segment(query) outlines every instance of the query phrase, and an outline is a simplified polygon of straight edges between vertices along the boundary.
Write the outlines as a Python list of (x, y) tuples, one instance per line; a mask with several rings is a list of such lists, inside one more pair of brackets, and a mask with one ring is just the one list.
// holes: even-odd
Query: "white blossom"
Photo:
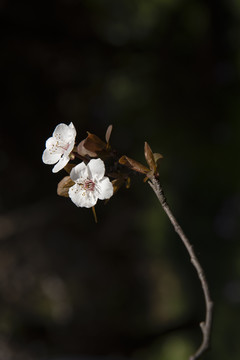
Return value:
[(42, 161), (46, 164), (57, 164), (53, 167), (52, 172), (56, 173), (57, 172), (64, 168), (69, 161), (71, 156), (69, 156), (72, 151), (75, 144), (76, 131), (74, 125), (71, 123), (68, 125), (61, 123), (55, 129), (53, 133), (52, 137), (48, 138), (46, 142), (46, 148), (43, 153), (42, 157)]
[(71, 170), (70, 177), (75, 183), (69, 190), (69, 196), (76, 206), (89, 208), (94, 206), (98, 199), (102, 200), (110, 198), (113, 194), (113, 186), (109, 178), (104, 176), (105, 172), (105, 167), (104, 162), (100, 159), (92, 159), (86, 166), (84, 162), (77, 165)]

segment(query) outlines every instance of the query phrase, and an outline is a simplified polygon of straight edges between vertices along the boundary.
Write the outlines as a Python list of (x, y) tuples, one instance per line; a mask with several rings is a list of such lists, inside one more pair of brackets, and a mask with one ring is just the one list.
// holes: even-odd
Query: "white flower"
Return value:
[(53, 167), (52, 172), (56, 173), (65, 167), (65, 165), (69, 162), (70, 158), (69, 156), (72, 151), (75, 144), (76, 131), (74, 125), (71, 123), (68, 125), (61, 123), (55, 129), (53, 133), (52, 137), (48, 138), (46, 142), (46, 148), (43, 153), (42, 157), (42, 161), (46, 164), (57, 164)]
[(75, 183), (69, 190), (69, 196), (76, 206), (89, 208), (94, 206), (98, 199), (102, 200), (110, 198), (113, 194), (113, 186), (109, 178), (104, 176), (105, 172), (105, 168), (104, 163), (101, 159), (92, 159), (86, 166), (84, 162), (77, 165), (71, 170), (70, 177)]

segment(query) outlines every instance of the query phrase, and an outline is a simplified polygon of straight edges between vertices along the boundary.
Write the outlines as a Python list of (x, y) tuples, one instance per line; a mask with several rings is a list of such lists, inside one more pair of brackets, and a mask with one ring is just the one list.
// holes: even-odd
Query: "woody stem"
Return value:
[(174, 228), (176, 232), (179, 236), (183, 243), (190, 257), (192, 264), (196, 270), (199, 279), (201, 284), (204, 296), (205, 302), (206, 311), (205, 316), (205, 320), (199, 324), (202, 331), (202, 343), (196, 351), (192, 356), (190, 356), (189, 360), (195, 360), (201, 356), (210, 346), (210, 339), (212, 324), (212, 319), (213, 303), (211, 299), (208, 284), (202, 267), (194, 251), (193, 247), (184, 233), (182, 229), (176, 220), (171, 211), (164, 195), (163, 190), (158, 180), (153, 176), (148, 183), (151, 187), (155, 193), (163, 209), (167, 215)]

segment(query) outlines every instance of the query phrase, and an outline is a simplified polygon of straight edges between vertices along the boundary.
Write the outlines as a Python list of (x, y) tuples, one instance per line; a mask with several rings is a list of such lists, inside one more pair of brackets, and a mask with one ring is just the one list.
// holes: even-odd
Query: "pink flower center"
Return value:
[(67, 151), (70, 145), (71, 144), (67, 143), (65, 144), (60, 146), (63, 150)]
[(86, 181), (85, 179), (84, 186), (84, 190), (90, 191), (94, 191), (95, 187), (95, 184), (92, 180), (88, 179)]

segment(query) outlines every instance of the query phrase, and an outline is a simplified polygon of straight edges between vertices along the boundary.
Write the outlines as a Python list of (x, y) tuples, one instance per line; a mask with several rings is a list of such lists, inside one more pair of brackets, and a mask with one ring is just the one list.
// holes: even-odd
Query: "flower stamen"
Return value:
[(95, 189), (95, 184), (92, 180), (88, 179), (84, 181), (84, 190), (89, 191), (94, 191)]
[(74, 203), (79, 207), (85, 207), (89, 208), (95, 206), (98, 199), (102, 200), (109, 199), (113, 194), (113, 186), (109, 178), (104, 176), (105, 170), (104, 162), (99, 158), (97, 159), (91, 159), (87, 165), (83, 162), (79, 164), (72, 168), (70, 175), (71, 178), (76, 184), (69, 188), (69, 196)]
[(70, 145), (71, 144), (67, 143), (63, 145), (58, 146), (61, 148), (66, 151), (67, 151)]

